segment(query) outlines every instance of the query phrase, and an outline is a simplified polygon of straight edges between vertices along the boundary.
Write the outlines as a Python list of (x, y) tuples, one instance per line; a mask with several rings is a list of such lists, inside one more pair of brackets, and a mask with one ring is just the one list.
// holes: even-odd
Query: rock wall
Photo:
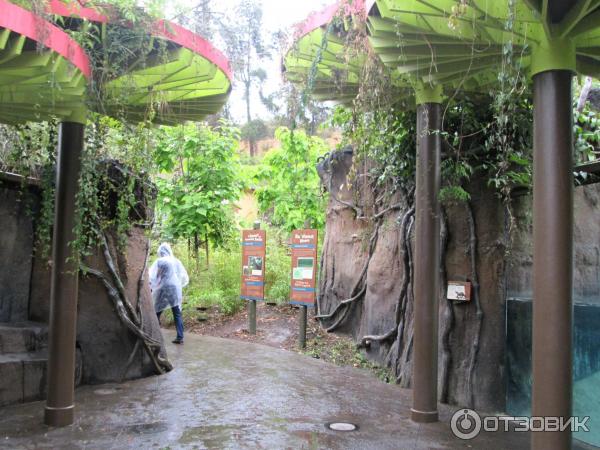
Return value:
[(19, 322), (27, 319), (32, 263), (34, 226), (33, 221), (33, 213), (35, 209), (35, 197), (30, 193), (28, 188), (22, 189), (22, 187), (11, 182), (0, 181), (0, 306), (0, 322)]
[[(138, 378), (151, 375), (155, 373), (153, 364), (142, 348), (138, 349), (129, 369), (125, 372), (127, 362), (134, 348), (137, 338), (121, 323), (105, 288), (98, 279), (80, 274), (77, 328), (77, 344), (82, 356), (82, 382), (86, 384), (96, 384)], [(111, 241), (111, 254), (120, 256), (114, 260), (131, 304), (137, 309), (139, 300), (144, 324), (143, 328), (146, 333), (162, 342), (162, 336), (154, 310), (146, 275), (138, 294), (138, 285), (145, 261), (148, 242), (144, 229), (133, 228), (129, 234), (126, 247), (118, 251)], [(37, 322), (48, 323), (49, 318), (50, 267), (50, 263), (46, 258), (38, 257), (34, 259), (30, 304), (30, 319)], [(84, 260), (86, 266), (108, 273), (108, 269), (101, 250)], [(167, 356), (164, 348), (162, 355)]]
[[(575, 188), (574, 211), (575, 216), (574, 227), (574, 302), (600, 305), (600, 184), (593, 184)], [(513, 243), (509, 273), (508, 295), (513, 298), (532, 299), (532, 278), (533, 250), (531, 237), (532, 233), (532, 199), (528, 196), (523, 196), (515, 199), (515, 213), (517, 222), (519, 226), (512, 235)]]
[[(531, 199), (527, 196), (517, 199), (513, 207), (517, 226), (511, 227), (508, 212), (495, 194), (483, 180), (474, 180), (467, 189), (471, 195), (470, 210), (464, 204), (444, 207), (447, 240), (443, 262), (439, 269), (443, 281), (439, 297), (439, 394), (442, 402), (491, 411), (506, 411), (506, 304), (508, 291), (531, 291)], [(328, 208), (319, 297), (320, 314), (332, 313), (341, 301), (355, 297), (361, 271), (366, 267), (366, 291), (358, 300), (351, 303), (345, 319), (336, 331), (352, 335), (359, 344), (366, 335), (383, 336), (396, 327), (396, 314), (399, 308), (400, 336), (367, 345), (365, 352), (370, 359), (393, 368), (398, 382), (405, 387), (411, 386), (413, 325), (412, 318), (413, 301), (412, 285), (408, 284), (407, 295), (402, 301), (406, 271), (413, 270), (406, 262), (407, 253), (414, 252), (414, 227), (410, 218), (409, 199), (398, 196), (388, 202), (399, 207), (384, 214), (370, 260), (369, 240), (374, 230), (373, 221), (358, 218), (355, 210), (347, 205), (369, 204), (369, 194), (351, 187), (348, 178), (352, 165), (352, 153), (348, 151), (334, 155), (319, 166), (324, 181), (331, 173), (331, 183), (327, 182), (332, 194)], [(594, 185), (576, 189), (576, 278), (577, 293), (587, 296), (600, 288), (598, 248), (600, 244), (600, 212), (597, 207), (600, 185)], [(446, 300), (446, 281), (472, 281), (479, 281), (482, 318), (480, 327), (475, 302), (457, 303)], [(409, 236), (407, 246), (402, 236), (402, 224), (406, 219)], [(323, 321), (325, 326), (334, 326), (341, 313)], [(473, 242), (476, 249), (474, 262), (470, 250)], [(471, 212), (475, 234), (471, 235)]]
[[(0, 233), (0, 306), (0, 322), (31, 321), (46, 325), (49, 319), (51, 266), (49, 259), (33, 253), (35, 215), (27, 212), (23, 204), (39, 204), (39, 191), (33, 191), (11, 183), (5, 183), (0, 186), (0, 226), (9, 233)], [(83, 383), (91, 384), (118, 381), (152, 375), (156, 372), (154, 365), (140, 345), (137, 350), (127, 371), (125, 369), (136, 342), (134, 335), (121, 323), (111, 300), (102, 284), (93, 277), (80, 275), (77, 332), (77, 346), (81, 359), (81, 376)], [(158, 321), (155, 314), (146, 276), (144, 282), (139, 283), (144, 270), (149, 242), (144, 229), (133, 227), (130, 231), (124, 248), (118, 249), (110, 236), (109, 243), (116, 267), (123, 281), (128, 298), (132, 305), (140, 308), (145, 332), (158, 341), (163, 341)], [(93, 255), (86, 257), (84, 263), (89, 267), (109, 273), (102, 253), (99, 248)], [(164, 345), (161, 355), (167, 357)]]

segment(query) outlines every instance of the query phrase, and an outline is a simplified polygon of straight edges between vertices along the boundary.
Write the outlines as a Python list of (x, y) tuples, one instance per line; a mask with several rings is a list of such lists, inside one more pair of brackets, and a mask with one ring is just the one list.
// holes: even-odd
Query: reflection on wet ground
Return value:
[[(443, 422), (429, 425), (416, 425), (409, 420), (410, 391), (382, 383), (357, 369), (337, 367), (302, 355), (259, 345), (215, 338), (187, 335), (185, 346), (169, 346), (169, 355), (177, 369), (167, 375), (129, 382), (120, 385), (88, 386), (77, 390), (77, 421), (73, 426), (62, 429), (49, 429), (42, 425), (43, 403), (11, 406), (0, 410), (0, 448), (122, 449), (181, 448), (216, 449), (287, 449), (417, 449), (448, 448), (529, 449), (529, 435), (522, 433), (493, 433), (482, 435), (472, 441), (460, 441), (452, 435), (448, 422), (454, 409), (443, 407), (441, 413)], [(357, 431), (341, 432), (328, 429), (326, 425), (333, 422), (348, 422), (359, 425)], [(172, 340), (171, 332), (165, 331), (167, 343)]]

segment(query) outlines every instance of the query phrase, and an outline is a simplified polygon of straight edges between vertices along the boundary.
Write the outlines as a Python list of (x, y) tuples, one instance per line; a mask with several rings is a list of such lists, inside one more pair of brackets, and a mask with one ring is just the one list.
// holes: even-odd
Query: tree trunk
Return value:
[(197, 270), (199, 267), (199, 250), (200, 244), (199, 240), (198, 235), (197, 233), (194, 233), (194, 257)]
[(210, 264), (209, 251), (210, 247), (208, 235), (206, 235), (205, 246), (206, 262), (206, 266), (208, 270), (210, 266)]

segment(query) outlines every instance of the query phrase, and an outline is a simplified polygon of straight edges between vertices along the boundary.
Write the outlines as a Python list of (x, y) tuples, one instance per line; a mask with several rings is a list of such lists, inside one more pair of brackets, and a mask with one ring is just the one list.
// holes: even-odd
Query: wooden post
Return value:
[(308, 307), (302, 304), (299, 310), (299, 318), (300, 318), (299, 322), (300, 326), (299, 333), (299, 345), (302, 349), (306, 348), (306, 343), (307, 321), (307, 313)]

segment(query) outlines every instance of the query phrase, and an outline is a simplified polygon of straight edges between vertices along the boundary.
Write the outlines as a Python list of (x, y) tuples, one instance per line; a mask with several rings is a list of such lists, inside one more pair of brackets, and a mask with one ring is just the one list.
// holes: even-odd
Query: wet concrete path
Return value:
[[(461, 441), (452, 435), (448, 422), (453, 409), (442, 409), (442, 422), (430, 425), (416, 425), (409, 420), (410, 391), (382, 383), (358, 369), (336, 367), (308, 357), (259, 345), (215, 338), (187, 335), (185, 346), (169, 346), (169, 355), (177, 369), (167, 375), (130, 382), (120, 385), (87, 386), (77, 390), (77, 420), (74, 426), (63, 429), (50, 429), (42, 425), (43, 402), (0, 409), (0, 448), (21, 449), (177, 449), (181, 448), (216, 449), (446, 449), (475, 448), (516, 450), (529, 448), (529, 436), (524, 433), (495, 433), (482, 435), (472, 441)], [(359, 425), (359, 431), (342, 433), (328, 430), (326, 424), (335, 421), (349, 421)], [(172, 337), (171, 332), (165, 331), (168, 342)]]

